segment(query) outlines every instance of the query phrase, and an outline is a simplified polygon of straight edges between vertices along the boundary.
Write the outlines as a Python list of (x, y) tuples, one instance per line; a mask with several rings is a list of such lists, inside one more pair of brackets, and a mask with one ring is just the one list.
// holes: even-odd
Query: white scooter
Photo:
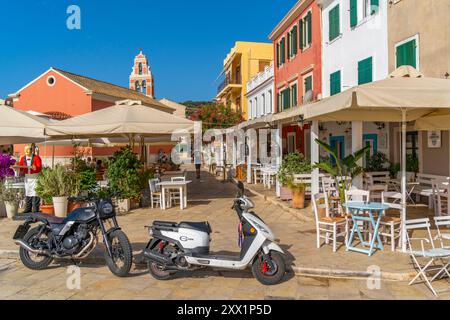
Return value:
[(275, 241), (274, 235), (268, 226), (253, 212), (248, 211), (254, 206), (250, 199), (245, 196), (243, 183), (239, 182), (238, 186), (240, 190), (235, 198), (233, 206), (240, 220), (241, 253), (235, 256), (219, 256), (209, 252), (210, 235), (212, 231), (208, 222), (183, 222), (179, 223), (160, 221), (155, 221), (149, 229), (149, 234), (153, 237), (142, 252), (147, 261), (149, 270), (153, 277), (159, 280), (167, 280), (175, 273), (182, 270), (193, 270), (206, 267), (236, 270), (244, 270), (251, 265), (253, 276), (264, 285), (273, 285), (279, 283), (285, 274), (285, 265), (284, 252)]

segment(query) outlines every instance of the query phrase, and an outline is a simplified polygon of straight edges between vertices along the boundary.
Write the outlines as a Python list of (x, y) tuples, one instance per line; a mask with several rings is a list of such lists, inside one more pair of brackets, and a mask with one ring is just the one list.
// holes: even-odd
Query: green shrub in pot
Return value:
[(114, 154), (108, 162), (107, 175), (109, 188), (114, 191), (120, 193), (121, 199), (139, 199), (141, 194), (140, 171), (142, 167), (142, 164), (135, 153), (133, 153), (130, 147), (125, 147), (120, 150), (115, 152)]
[(300, 174), (307, 174), (311, 173), (311, 164), (309, 160), (304, 157), (304, 155), (296, 151), (285, 156), (282, 161), (281, 165), (277, 174), (278, 179), (283, 187), (287, 187), (292, 191), (293, 195), (293, 208), (300, 208), (304, 207), (305, 184), (294, 180), (293, 175)]

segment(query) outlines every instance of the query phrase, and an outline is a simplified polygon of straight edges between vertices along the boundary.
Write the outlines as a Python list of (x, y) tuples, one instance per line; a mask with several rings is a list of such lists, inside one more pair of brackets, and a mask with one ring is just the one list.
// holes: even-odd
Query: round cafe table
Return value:
[[(381, 239), (379, 235), (379, 227), (382, 216), (385, 210), (389, 209), (389, 206), (385, 204), (374, 202), (367, 203), (361, 202), (348, 202), (343, 205), (350, 211), (353, 224), (350, 236), (347, 242), (347, 251), (353, 251), (368, 254), (369, 258), (374, 253), (375, 249), (384, 250)], [(368, 222), (373, 226), (373, 234), (370, 242), (365, 241), (362, 235), (362, 231), (358, 223), (359, 221)], [(356, 233), (357, 234), (361, 245), (366, 248), (356, 247), (352, 244)]]

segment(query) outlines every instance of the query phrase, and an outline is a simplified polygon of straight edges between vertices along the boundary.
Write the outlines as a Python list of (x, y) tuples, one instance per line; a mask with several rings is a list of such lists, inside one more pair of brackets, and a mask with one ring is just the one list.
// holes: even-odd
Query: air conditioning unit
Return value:
[(313, 92), (314, 91), (310, 90), (306, 92), (302, 99), (303, 104), (305, 104), (309, 103), (313, 101), (313, 96), (314, 98)]

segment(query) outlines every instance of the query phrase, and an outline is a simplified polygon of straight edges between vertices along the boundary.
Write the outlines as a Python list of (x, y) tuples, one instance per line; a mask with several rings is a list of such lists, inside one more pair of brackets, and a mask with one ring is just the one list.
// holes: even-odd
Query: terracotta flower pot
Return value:
[(54, 207), (51, 203), (51, 205), (41, 205), (40, 208), (41, 213), (46, 214), (53, 215), (54, 213)]
[(300, 190), (302, 191), (297, 190), (293, 192), (292, 207), (296, 209), (301, 209), (305, 208), (305, 190)]
[(65, 197), (53, 197), (53, 201), (55, 216), (62, 218), (68, 217), (67, 216), (68, 202), (68, 198), (67, 196)]
[(5, 201), (5, 204), (7, 216), (10, 219), (12, 219), (17, 215), (18, 211), (18, 203), (13, 201), (14, 202)]
[(293, 194), (291, 190), (289, 188), (285, 187), (281, 187), (280, 192), (280, 199), (284, 201), (287, 201), (292, 200), (293, 196)]
[(79, 208), (81, 208), (81, 204), (77, 202), (73, 202), (71, 200), (68, 204), (68, 209), (67, 213), (69, 214), (75, 210)]

